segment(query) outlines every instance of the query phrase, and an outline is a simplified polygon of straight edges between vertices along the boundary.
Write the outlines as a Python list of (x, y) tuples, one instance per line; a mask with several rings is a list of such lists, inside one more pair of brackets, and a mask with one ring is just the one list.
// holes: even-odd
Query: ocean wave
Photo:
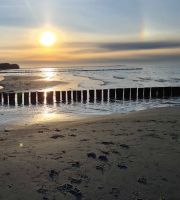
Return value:
[(165, 82), (168, 82), (169, 80), (162, 79), (158, 79), (154, 81), (158, 82), (163, 83)]
[(125, 79), (125, 77), (113, 76), (114, 79), (122, 79), (120, 80)]
[(146, 81), (152, 81), (152, 78), (146, 77), (138, 77), (139, 80)]
[(180, 79), (178, 78), (172, 78), (171, 81), (175, 83), (179, 83), (180, 81)]
[[(109, 71), (134, 71), (141, 70), (144, 68), (110, 68), (94, 69), (71, 69), (73, 68), (69, 69), (59, 69), (53, 68), (49, 68), (48, 67), (49, 71), (58, 72), (101, 72), (106, 71), (104, 72)], [(19, 74), (23, 73), (21, 74), (34, 73), (40, 73), (45, 71), (45, 70), (41, 68), (42, 69), (35, 69), (37, 70), (31, 69), (25, 69), (11, 70), (5, 71), (5, 70), (0, 71), (0, 74)]]

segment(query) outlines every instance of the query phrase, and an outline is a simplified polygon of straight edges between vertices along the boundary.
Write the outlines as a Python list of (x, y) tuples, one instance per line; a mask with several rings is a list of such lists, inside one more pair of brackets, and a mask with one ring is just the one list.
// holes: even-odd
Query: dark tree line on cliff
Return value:
[(19, 69), (20, 68), (19, 65), (15, 64), (5, 63), (0, 63), (0, 70), (14, 69)]

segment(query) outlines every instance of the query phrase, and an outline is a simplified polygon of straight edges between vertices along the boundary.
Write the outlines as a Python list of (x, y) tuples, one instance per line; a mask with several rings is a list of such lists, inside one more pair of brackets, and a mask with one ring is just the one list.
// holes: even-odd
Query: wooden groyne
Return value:
[(180, 97), (180, 87), (148, 87), (144, 88), (125, 88), (107, 89), (85, 90), (62, 91), (50, 91), (44, 92), (40, 91), (34, 92), (21, 92), (13, 93), (15, 92), (5, 93), (0, 93), (0, 105), (11, 105), (13, 106), (18, 105), (30, 105), (45, 104), (64, 103), (68, 103), (79, 102), (83, 103), (106, 102), (123, 101), (127, 101), (131, 100), (133, 101), (145, 99), (153, 99), (157, 98), (161, 99), (165, 99), (173, 97)]

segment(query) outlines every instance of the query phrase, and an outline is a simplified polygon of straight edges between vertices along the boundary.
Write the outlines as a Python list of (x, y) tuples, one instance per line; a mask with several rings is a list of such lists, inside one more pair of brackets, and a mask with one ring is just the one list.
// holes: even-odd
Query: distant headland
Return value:
[(4, 70), (13, 69), (18, 69), (21, 67), (17, 64), (4, 63), (0, 63), (0, 70)]

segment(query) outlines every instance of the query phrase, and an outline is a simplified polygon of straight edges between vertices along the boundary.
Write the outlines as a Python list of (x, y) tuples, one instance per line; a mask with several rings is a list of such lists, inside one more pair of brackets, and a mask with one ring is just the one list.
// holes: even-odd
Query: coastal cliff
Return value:
[(0, 63), (0, 70), (4, 70), (13, 69), (19, 69), (20, 68), (19, 65), (15, 64), (5, 63)]

